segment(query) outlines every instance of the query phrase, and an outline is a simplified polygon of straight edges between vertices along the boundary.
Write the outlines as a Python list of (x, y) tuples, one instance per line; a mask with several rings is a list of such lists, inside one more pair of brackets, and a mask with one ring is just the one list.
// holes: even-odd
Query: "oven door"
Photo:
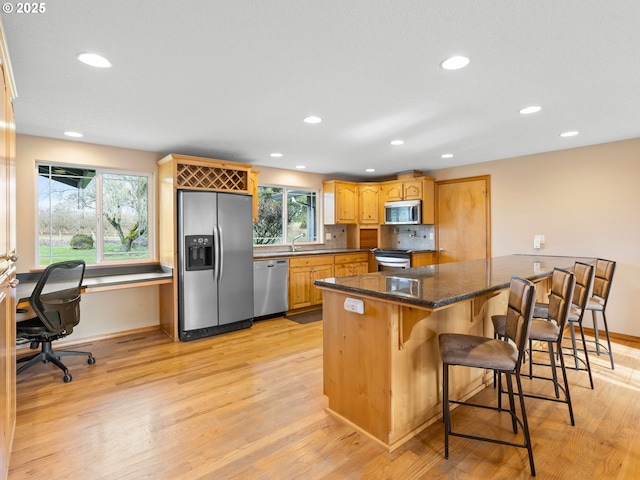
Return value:
[(376, 255), (375, 257), (378, 267), (378, 271), (390, 270), (400, 268), (411, 268), (411, 260), (410, 256), (406, 257), (390, 256)]

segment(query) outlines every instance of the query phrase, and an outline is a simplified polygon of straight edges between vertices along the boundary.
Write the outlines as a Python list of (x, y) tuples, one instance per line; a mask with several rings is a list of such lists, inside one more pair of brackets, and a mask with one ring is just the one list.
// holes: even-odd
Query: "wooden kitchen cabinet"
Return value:
[(425, 252), (421, 253), (413, 253), (411, 256), (411, 267), (418, 267), (423, 266), (432, 265), (437, 263), (437, 256), (436, 252)]
[(416, 178), (386, 182), (380, 183), (380, 219), (384, 218), (383, 213), (384, 203), (391, 201), (414, 200), (422, 200), (422, 224), (435, 224), (435, 198), (434, 194), (435, 190), (435, 182), (433, 178), (427, 177), (418, 177)]
[(252, 203), (253, 219), (253, 223), (256, 223), (258, 220), (258, 177), (259, 171), (251, 170), (249, 173), (249, 192), (253, 198)]
[(379, 224), (379, 213), (380, 209), (379, 204), (379, 185), (371, 183), (372, 184), (358, 184), (358, 223), (363, 224)]
[(347, 224), (358, 224), (358, 183), (331, 180), (323, 182), (324, 220), (324, 225)]
[(0, 22), (0, 78), (3, 97), (0, 102), (0, 273), (0, 392), (0, 478), (7, 478), (16, 418), (16, 290), (17, 284), (15, 263), (18, 259), (16, 249), (16, 166), (15, 162), (16, 150), (16, 137), (15, 120), (12, 102), (16, 95), (16, 91), (2, 24)]
[(423, 200), (423, 179), (421, 177), (410, 180), (383, 182), (381, 185), (381, 192), (382, 202), (408, 200)]
[(335, 277), (366, 274), (369, 270), (369, 263), (368, 261), (369, 255), (366, 251), (362, 253), (346, 254), (341, 254), (335, 255)]
[(289, 309), (292, 310), (322, 304), (322, 291), (313, 284), (316, 279), (329, 278), (334, 276), (334, 255), (314, 255), (312, 256), (296, 257), (289, 259)]

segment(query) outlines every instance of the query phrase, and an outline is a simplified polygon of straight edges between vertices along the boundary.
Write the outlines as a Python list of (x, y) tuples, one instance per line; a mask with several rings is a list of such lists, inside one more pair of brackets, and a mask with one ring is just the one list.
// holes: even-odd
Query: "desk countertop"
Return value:
[(418, 306), (430, 309), (435, 309), (480, 296), (484, 294), (508, 288), (512, 276), (535, 280), (550, 276), (554, 268), (572, 269), (576, 261), (587, 263), (594, 263), (596, 259), (592, 258), (526, 255), (512, 255), (487, 259), (432, 265), (418, 268), (390, 270), (354, 276), (321, 279), (314, 282), (318, 287), (379, 298)]
[[(158, 265), (138, 265), (140, 266), (119, 267), (87, 268), (85, 274), (83, 281), (83, 287), (90, 290), (93, 289), (131, 285), (143, 285), (147, 283), (171, 282), (173, 278), (173, 274), (171, 270)], [(17, 288), (17, 296), (18, 300), (25, 299), (29, 297), (41, 273), (20, 273), (16, 275), (20, 282)]]

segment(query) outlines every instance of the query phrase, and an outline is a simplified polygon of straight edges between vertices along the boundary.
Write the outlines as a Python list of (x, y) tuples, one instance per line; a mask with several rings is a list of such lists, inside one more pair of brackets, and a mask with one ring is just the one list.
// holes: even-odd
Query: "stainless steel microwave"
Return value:
[(397, 224), (421, 224), (421, 200), (410, 200), (406, 201), (402, 201), (384, 202), (384, 224), (392, 225)]

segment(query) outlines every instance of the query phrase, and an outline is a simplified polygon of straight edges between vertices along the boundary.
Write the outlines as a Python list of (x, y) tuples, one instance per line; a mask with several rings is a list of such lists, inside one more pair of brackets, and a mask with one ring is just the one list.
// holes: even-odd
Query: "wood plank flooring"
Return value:
[[(17, 378), (17, 423), (8, 479), (307, 479), (440, 479), (530, 478), (525, 450), (452, 437), (449, 460), (443, 458), (443, 427), (439, 421), (390, 454), (325, 413), (327, 402), (322, 393), (322, 322), (300, 324), (281, 318), (257, 322), (251, 329), (187, 343), (173, 343), (159, 331), (75, 346), (93, 352), (98, 362), (90, 367), (83, 358), (65, 357), (74, 381), (64, 385), (60, 371), (52, 365), (38, 365)], [(537, 473), (541, 479), (640, 479), (640, 356), (637, 344), (615, 344), (616, 370), (611, 371), (607, 357), (593, 359), (595, 390), (589, 390), (586, 372), (569, 372), (577, 426), (571, 428), (566, 405), (532, 399), (527, 402)], [(460, 408), (451, 415), (458, 428), (487, 429), (484, 419), (493, 413)], [(495, 399), (495, 391), (489, 387), (477, 395), (488, 401)], [(525, 381), (526, 388), (546, 388), (546, 383)], [(492, 431), (509, 423), (490, 419)]]

